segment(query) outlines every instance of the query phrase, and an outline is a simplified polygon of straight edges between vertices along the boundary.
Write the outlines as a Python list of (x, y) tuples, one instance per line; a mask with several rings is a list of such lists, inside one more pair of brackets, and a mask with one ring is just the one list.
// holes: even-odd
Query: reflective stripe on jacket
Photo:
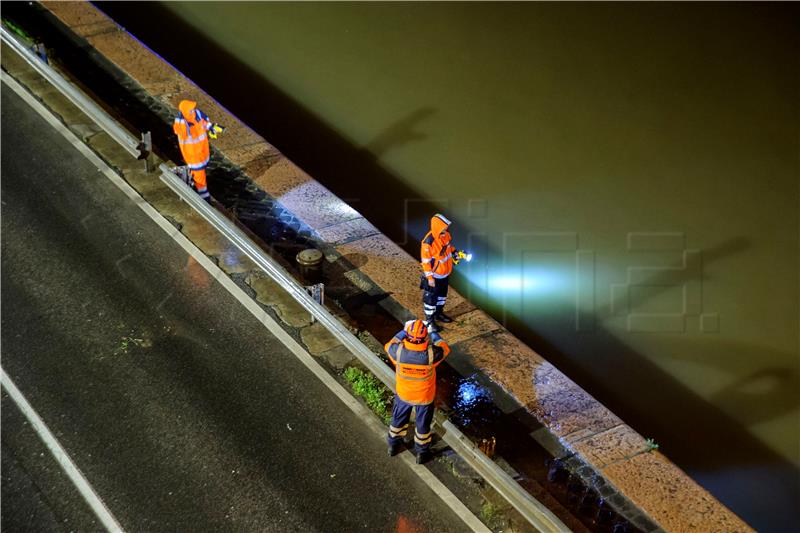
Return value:
[(431, 219), (431, 230), (426, 234), (421, 243), (421, 262), (422, 268), (426, 277), (445, 278), (451, 274), (453, 267), (453, 263), (452, 256), (456, 249), (450, 245), (451, 237), (447, 229), (451, 222), (441, 215), (438, 214)]
[(188, 121), (181, 113), (174, 119), (173, 130), (177, 137), (180, 149), (185, 162), (190, 169), (197, 170), (205, 168), (208, 164), (210, 157), (210, 153), (209, 144), (206, 132), (211, 128), (211, 123), (206, 115), (197, 109), (194, 109), (194, 121)]
[(427, 341), (420, 344), (414, 344), (406, 340), (406, 332), (402, 331), (384, 346), (396, 369), (396, 392), (399, 398), (407, 403), (417, 405), (425, 405), (433, 402), (436, 390), (436, 368), (450, 352), (449, 346), (435, 333), (430, 334), (434, 345), (430, 345)]

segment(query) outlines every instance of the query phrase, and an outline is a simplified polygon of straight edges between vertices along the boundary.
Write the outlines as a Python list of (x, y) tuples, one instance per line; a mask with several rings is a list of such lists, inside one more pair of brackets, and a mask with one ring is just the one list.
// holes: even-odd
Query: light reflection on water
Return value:
[(457, 424), (463, 427), (470, 427), (477, 424), (484, 425), (497, 419), (501, 413), (494, 404), (492, 392), (478, 382), (474, 375), (462, 379), (457, 385), (450, 404), (453, 410), (452, 417)]

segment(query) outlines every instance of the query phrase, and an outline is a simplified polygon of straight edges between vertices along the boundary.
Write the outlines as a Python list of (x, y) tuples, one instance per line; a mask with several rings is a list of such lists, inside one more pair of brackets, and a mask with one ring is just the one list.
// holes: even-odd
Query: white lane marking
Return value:
[[(7, 83), (34, 109), (88, 159), (113, 183), (171, 237), (234, 297), (283, 344), (336, 396), (377, 434), (384, 438), (387, 430), (379, 421), (375, 415), (360, 403), (337, 381), (263, 309), (239, 287), (225, 273), (185, 236), (148, 203), (126, 182), (73, 133), (8, 75), (2, 72), (2, 80)], [(485, 533), (491, 532), (452, 492), (422, 465), (417, 465), (411, 453), (405, 450), (399, 457), (464, 523), (471, 531)]]
[(30, 423), (33, 428), (50, 451), (62, 469), (72, 482), (81, 495), (90, 507), (98, 519), (109, 532), (123, 532), (122, 528), (80, 471), (39, 416), (27, 401), (2, 367), (0, 367), (0, 382), (11, 398)]

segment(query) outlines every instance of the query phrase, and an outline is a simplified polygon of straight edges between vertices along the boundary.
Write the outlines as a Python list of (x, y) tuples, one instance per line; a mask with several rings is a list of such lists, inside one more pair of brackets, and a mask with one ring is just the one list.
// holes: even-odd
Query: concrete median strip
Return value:
[[(11, 77), (2, 71), (2, 81), (18, 94), (52, 126), (89, 160), (115, 185), (192, 257), (278, 339), (338, 398), (355, 414), (368, 425), (378, 438), (383, 439), (385, 435), (385, 428), (369, 410), (357, 400), (323, 368), (321, 364), (294, 339), (252, 298), (241, 289), (232, 279), (146, 201), (96, 154), (59, 121), (50, 112)], [(3, 371), (2, 384), (35, 428), (64, 470), (109, 531), (123, 531), (119, 525), (32, 408), (25, 400)], [(424, 466), (416, 465), (411, 453), (405, 450), (399, 458), (459, 517), (470, 531), (479, 532), (490, 531), (445, 485)]]

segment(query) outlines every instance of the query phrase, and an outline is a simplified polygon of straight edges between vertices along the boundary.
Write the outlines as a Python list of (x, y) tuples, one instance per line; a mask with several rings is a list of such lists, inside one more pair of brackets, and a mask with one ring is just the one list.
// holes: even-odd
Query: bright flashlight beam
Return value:
[(498, 276), (490, 279), (489, 284), (492, 288), (504, 290), (512, 290), (521, 289), (523, 286), (523, 280), (521, 277), (513, 276)]
[(488, 283), (490, 288), (498, 290), (508, 291), (515, 290), (524, 290), (539, 289), (544, 286), (543, 282), (544, 280), (538, 277), (526, 276), (512, 276), (507, 275), (503, 276), (491, 276)]

